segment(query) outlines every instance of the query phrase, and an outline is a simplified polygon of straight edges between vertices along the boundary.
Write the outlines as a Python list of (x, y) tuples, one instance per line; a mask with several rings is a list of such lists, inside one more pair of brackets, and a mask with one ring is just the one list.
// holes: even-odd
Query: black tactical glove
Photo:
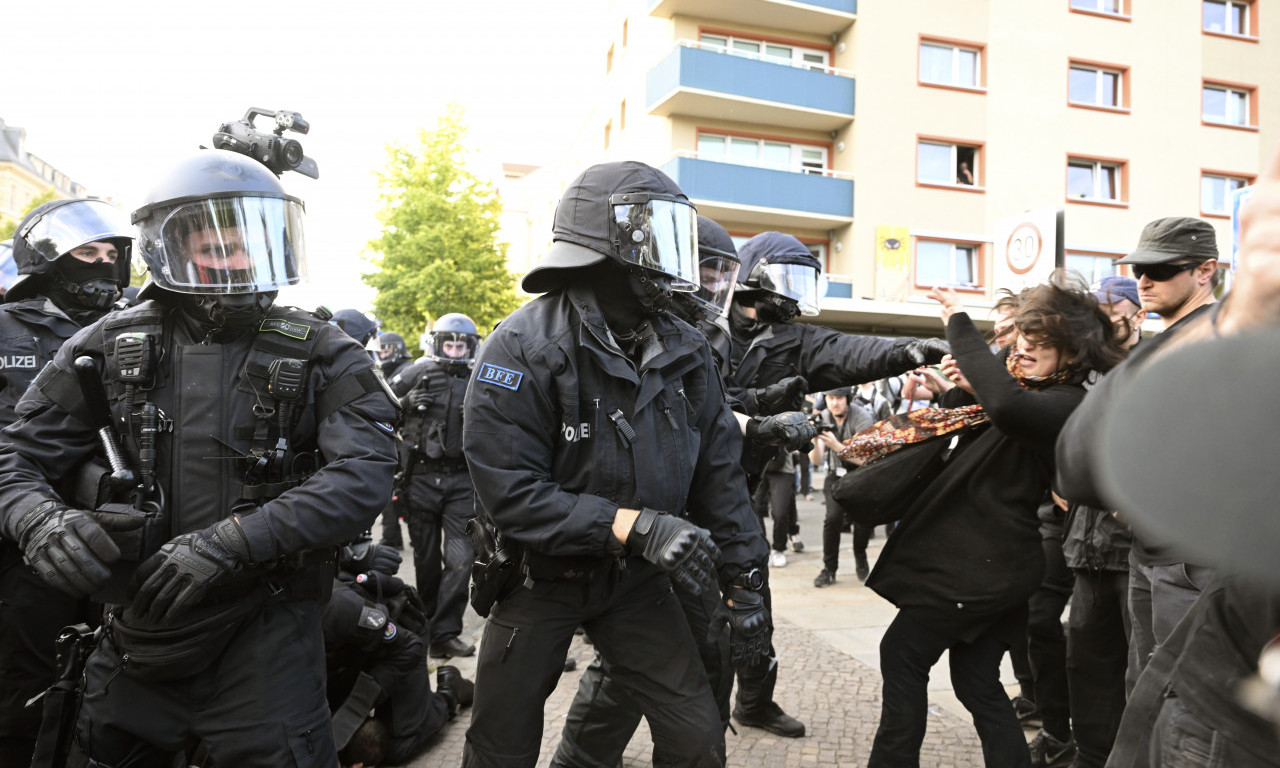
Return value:
[(142, 582), (131, 608), (134, 615), (153, 623), (170, 623), (184, 611), (201, 602), (210, 588), (226, 582), (236, 570), (250, 559), (248, 542), (237, 517), (231, 516), (207, 528), (178, 536), (161, 547), (160, 551), (141, 564), (135, 578)]
[(762, 594), (737, 586), (730, 586), (724, 594), (726, 615), (725, 619), (730, 627), (730, 647), (733, 661), (754, 667), (769, 657), (771, 644), (772, 626), (771, 616)]
[(342, 570), (353, 574), (377, 572), (392, 576), (396, 574), (403, 560), (402, 555), (392, 547), (374, 544), (371, 539), (364, 538), (342, 548), (340, 562)]
[(407, 411), (423, 412), (434, 402), (434, 395), (424, 387), (418, 386), (405, 395), (401, 402), (403, 408)]
[(909, 341), (902, 349), (903, 353), (907, 359), (916, 366), (940, 363), (943, 356), (951, 352), (949, 345), (945, 340), (933, 338), (921, 338)]
[(789, 451), (797, 451), (812, 448), (812, 440), (817, 434), (817, 429), (802, 412), (793, 411), (765, 417), (751, 417), (746, 424), (746, 437), (752, 442), (770, 446), (783, 445)]
[(756, 406), (756, 413), (763, 415), (768, 415), (780, 413), (784, 411), (795, 411), (800, 409), (804, 402), (804, 395), (808, 389), (807, 380), (802, 376), (792, 376), (763, 388), (750, 390), (750, 394), (754, 398)]
[(708, 531), (680, 518), (645, 507), (635, 521), (627, 539), (628, 550), (639, 554), (665, 571), (676, 587), (695, 595), (717, 584), (716, 568), (721, 558), (719, 550), (711, 539)]
[(59, 590), (76, 597), (84, 597), (103, 585), (110, 575), (106, 565), (119, 559), (120, 552), (105, 530), (84, 511), (67, 508), (53, 501), (45, 501), (28, 511), (17, 523), (18, 543), (25, 555), (26, 562), (47, 582)]
[(429, 627), (429, 619), (425, 605), (420, 598), (416, 588), (406, 585), (400, 592), (388, 598), (386, 604), (391, 617), (403, 628), (411, 631), (425, 638)]

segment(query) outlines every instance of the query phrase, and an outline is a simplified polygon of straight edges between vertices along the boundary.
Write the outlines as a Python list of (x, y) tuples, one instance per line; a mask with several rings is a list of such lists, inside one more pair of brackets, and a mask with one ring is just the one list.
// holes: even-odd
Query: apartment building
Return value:
[(997, 290), (1043, 273), (1059, 259), (1091, 280), (1119, 271), (1112, 262), (1132, 249), (1145, 222), (1169, 215), (1201, 216), (1216, 224), (1221, 249), (1231, 250), (1231, 191), (1250, 183), (1280, 139), (1280, 6), (1263, 8), (1264, 0), (653, 0), (612, 0), (598, 45), (602, 78), (591, 116), (568, 143), (561, 161), (507, 180), (521, 186), (523, 231), (512, 231), (513, 269), (524, 270), (550, 239), (551, 216), (560, 191), (584, 166), (607, 160), (639, 159), (661, 168), (677, 181), (699, 208), (741, 240), (770, 229), (787, 232), (804, 241), (825, 265), (831, 279), (819, 323), (849, 330), (903, 334), (938, 330), (936, 306), (923, 296), (936, 283), (961, 289), (976, 318), (984, 318)]
[(59, 198), (80, 197), (85, 196), (85, 188), (39, 157), (26, 150), (26, 130), (20, 127), (8, 126), (0, 118), (0, 215), (16, 221), (21, 219), (24, 212), (33, 198), (52, 189)]

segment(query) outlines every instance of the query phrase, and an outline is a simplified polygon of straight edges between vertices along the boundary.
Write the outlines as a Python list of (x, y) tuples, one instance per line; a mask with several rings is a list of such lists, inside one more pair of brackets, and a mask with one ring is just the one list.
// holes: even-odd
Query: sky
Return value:
[(281, 179), (287, 190), (305, 200), (310, 285), (282, 291), (282, 303), (370, 310), (374, 294), (358, 277), (369, 270), (366, 244), (378, 235), (376, 172), (385, 166), (388, 143), (416, 143), (419, 128), (431, 128), (447, 103), (455, 100), (464, 107), (479, 172), (497, 176), (502, 162), (543, 164), (559, 155), (582, 125), (603, 75), (603, 43), (591, 38), (607, 5), (603, 0), (453, 0), (375, 0), (362, 4), (324, 0), (225, 4), (164, 0), (17, 0), (6, 8), (5, 61), (9, 70), (0, 89), (0, 120), (27, 130), (27, 149), (88, 188), (89, 194), (110, 196), (130, 213), (172, 165), (210, 140), (219, 123), (240, 119), (249, 107), (298, 111), (312, 125), (308, 135), (290, 134), (319, 165), (318, 181), (289, 172)]

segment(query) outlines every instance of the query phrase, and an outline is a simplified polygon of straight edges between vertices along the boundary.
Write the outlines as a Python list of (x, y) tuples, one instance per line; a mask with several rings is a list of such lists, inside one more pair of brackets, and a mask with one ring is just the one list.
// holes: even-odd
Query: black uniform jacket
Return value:
[(81, 328), (48, 299), (39, 298), (0, 305), (0, 425), (8, 425), (16, 419), (15, 408), (18, 401), (44, 365), (51, 361), (63, 342)]
[[(1054, 442), (1063, 424), (1086, 394), (1078, 383), (1056, 384), (1039, 391), (1021, 388), (997, 356), (992, 354), (966, 313), (955, 313), (949, 320), (947, 334), (953, 353), (991, 421), (989, 425), (963, 437), (953, 457), (907, 512), (891, 537), (866, 584), (931, 630), (968, 643), (1023, 606), (1041, 582), (1044, 566), (1037, 508), (1046, 499), (1053, 474)], [(953, 407), (973, 402), (969, 395), (957, 388), (944, 395), (944, 406)]]
[[(230, 514), (244, 478), (230, 448), (245, 452), (251, 444), (241, 429), (260, 399), (240, 376), (256, 333), (249, 332), (228, 343), (203, 343), (192, 337), (176, 312), (153, 300), (112, 314), (78, 332), (60, 350), (51, 365), (17, 405), (18, 420), (0, 434), (0, 532), (13, 538), (15, 521), (45, 500), (59, 500), (55, 490), (81, 462), (100, 449), (82, 398), (65, 407), (50, 399), (40, 386), (45, 379), (73, 377), (72, 360), (85, 352), (101, 360), (107, 322), (118, 328), (135, 313), (165, 311), (157, 370), (158, 384), (146, 395), (173, 422), (173, 430), (160, 435), (157, 442), (156, 483), (163, 490), (173, 535), (205, 527)], [(294, 432), (298, 449), (318, 449), (322, 466), (304, 481), (240, 518), (255, 562), (268, 562), (290, 553), (340, 544), (367, 528), (387, 504), (396, 463), (393, 433), (395, 408), (388, 393), (380, 389), (363, 393), (335, 410), (317, 426), (311, 406), (304, 409)], [(360, 346), (334, 326), (320, 322), (309, 362), (306, 398), (310, 401), (331, 384), (365, 369), (372, 376), (371, 360)]]
[(768, 551), (751, 508), (739, 459), (741, 431), (725, 401), (722, 382), (705, 338), (686, 323), (666, 316), (652, 318), (639, 369), (616, 347), (591, 289), (575, 285), (541, 296), (509, 316), (483, 344), (465, 405), (464, 448), (481, 504), (503, 534), (536, 553), (555, 558), (610, 558), (617, 547), (611, 529), (617, 509), (648, 507), (679, 516), (685, 509), (693, 522), (709, 530), (725, 556), (721, 581), (763, 561)]

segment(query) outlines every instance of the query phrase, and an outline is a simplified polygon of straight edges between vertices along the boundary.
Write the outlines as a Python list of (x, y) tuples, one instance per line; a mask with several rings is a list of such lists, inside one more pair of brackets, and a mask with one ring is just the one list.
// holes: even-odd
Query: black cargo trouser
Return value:
[(465, 531), (466, 524), (475, 514), (475, 492), (469, 473), (464, 470), (442, 472), (419, 468), (413, 474), (408, 490), (407, 520), (414, 561), (417, 588), (430, 620), (429, 643), (442, 643), (457, 637), (462, 631), (464, 613), (468, 603), (468, 587), (472, 563), (475, 557), (472, 543)]
[(583, 626), (608, 664), (610, 675), (625, 690), (649, 723), (654, 743), (654, 766), (724, 766), (723, 725), (700, 657), (669, 579), (653, 565), (633, 556), (619, 565), (610, 562), (595, 570), (589, 580), (531, 582), (496, 604), (486, 625), (477, 661), (476, 695), (464, 750), (463, 767), (514, 768), (536, 765), (540, 751), (546, 699), (556, 687), (576, 627)]
[(1127, 602), (1129, 571), (1092, 571), (1074, 568), (1075, 582), (1067, 631), (1067, 671), (1069, 683), (1072, 724), (1078, 750), (1075, 765), (1079, 768), (1103, 768), (1114, 744), (1126, 702), (1125, 678), (1128, 661), (1130, 622)]

